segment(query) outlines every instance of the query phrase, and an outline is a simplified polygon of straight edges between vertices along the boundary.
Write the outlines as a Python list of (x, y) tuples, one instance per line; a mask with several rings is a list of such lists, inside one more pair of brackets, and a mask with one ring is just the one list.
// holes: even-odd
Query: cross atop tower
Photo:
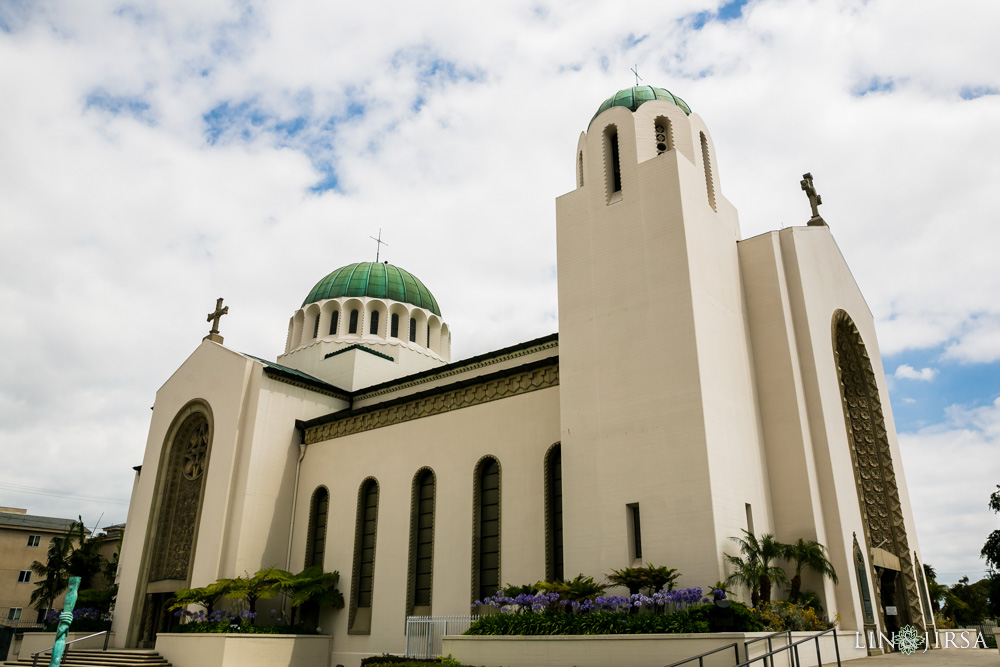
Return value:
[(806, 225), (810, 226), (825, 226), (827, 224), (818, 212), (818, 206), (822, 204), (822, 199), (813, 184), (813, 178), (810, 172), (803, 175), (803, 179), (800, 183), (801, 189), (806, 192), (808, 198), (811, 206), (812, 216)]
[(638, 86), (639, 85), (639, 81), (642, 80), (637, 71), (637, 63), (630, 71), (634, 74), (636, 79), (636, 84), (634, 85)]
[(381, 240), (381, 228), (379, 228), (379, 233), (378, 237), (369, 237), (373, 240), (376, 240), (377, 246), (376, 263), (379, 263), (380, 249), (381, 245), (385, 245), (387, 246), (389, 245)]
[(210, 340), (217, 343), (222, 344), (224, 339), (219, 332), (219, 322), (222, 316), (228, 314), (229, 308), (228, 306), (223, 307), (223, 298), (219, 297), (217, 301), (216, 307), (214, 312), (208, 314), (206, 321), (214, 323), (209, 333), (203, 340)]

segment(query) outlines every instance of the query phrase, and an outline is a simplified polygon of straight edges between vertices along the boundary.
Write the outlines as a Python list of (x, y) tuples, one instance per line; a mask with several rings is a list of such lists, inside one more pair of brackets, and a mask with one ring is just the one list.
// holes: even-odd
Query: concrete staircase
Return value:
[[(104, 651), (89, 649), (71, 649), (64, 654), (61, 664), (64, 667), (171, 667), (169, 663), (154, 650), (132, 649), (120, 649)], [(4, 666), (13, 667), (24, 667), (33, 663), (29, 655), (16, 661), (9, 661), (0, 663), (0, 667)], [(48, 654), (38, 655), (37, 667), (45, 667), (49, 664), (50, 658)]]

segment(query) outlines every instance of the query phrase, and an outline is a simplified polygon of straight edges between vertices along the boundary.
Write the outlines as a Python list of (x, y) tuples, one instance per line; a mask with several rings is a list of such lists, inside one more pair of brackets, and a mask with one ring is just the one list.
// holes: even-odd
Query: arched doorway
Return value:
[(192, 402), (176, 416), (166, 439), (158, 473), (157, 500), (151, 513), (150, 540), (146, 546), (144, 586), (141, 619), (136, 633), (139, 647), (152, 647), (157, 633), (170, 630), (179, 621), (166, 610), (166, 604), (176, 591), (190, 587), (190, 571), (194, 553), (212, 437), (212, 419), (208, 406), (200, 402)]
[(839, 310), (833, 316), (833, 334), (834, 352), (856, 485), (863, 520), (865, 551), (872, 569), (873, 599), (878, 602), (876, 615), (884, 632), (888, 635), (905, 625), (914, 625), (923, 633), (926, 624), (920, 608), (918, 590), (911, 557), (878, 386), (867, 349), (854, 322), (846, 312)]

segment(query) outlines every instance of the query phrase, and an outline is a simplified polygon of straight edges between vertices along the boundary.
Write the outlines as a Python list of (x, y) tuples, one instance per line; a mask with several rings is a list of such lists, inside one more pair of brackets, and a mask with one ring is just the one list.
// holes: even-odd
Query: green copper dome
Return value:
[(686, 115), (691, 115), (691, 109), (682, 99), (674, 95), (665, 89), (651, 86), (637, 86), (621, 90), (603, 102), (591, 121), (606, 110), (612, 107), (625, 107), (635, 112), (642, 103), (655, 99), (668, 101), (684, 111)]
[(436, 299), (418, 278), (405, 270), (388, 263), (361, 262), (348, 265), (338, 269), (327, 275), (314, 286), (304, 301), (303, 306), (326, 299), (351, 296), (358, 297), (364, 296), (391, 299), (427, 309), (439, 316), (441, 315)]

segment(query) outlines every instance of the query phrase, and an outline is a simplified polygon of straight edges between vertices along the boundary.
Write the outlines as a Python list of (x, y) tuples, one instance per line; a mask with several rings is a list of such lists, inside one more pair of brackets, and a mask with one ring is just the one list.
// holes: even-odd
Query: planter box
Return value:
[(294, 665), (298, 667), (328, 667), (330, 651), (330, 635), (292, 635), (189, 633), (161, 633), (156, 636), (155, 650), (175, 667), (203, 667), (208, 664), (217, 667), (245, 667), (249, 665)]
[[(734, 643), (738, 644), (740, 659), (745, 660), (743, 643), (770, 633), (734, 633), (689, 634), (524, 636), (450, 636), (443, 638), (443, 655), (450, 655), (464, 664), (511, 667), (604, 667), (611, 665), (618, 667), (647, 667), (651, 665), (666, 665)], [(856, 648), (854, 631), (837, 632), (841, 661), (868, 656), (865, 648)], [(731, 647), (704, 658), (704, 667), (732, 667), (736, 654)], [(801, 667), (817, 666), (815, 641), (799, 646)], [(823, 665), (835, 660), (836, 654), (832, 635), (821, 637), (819, 644)], [(750, 658), (766, 653), (766, 642), (758, 642), (750, 646)], [(788, 652), (775, 656), (774, 665), (790, 665)], [(792, 632), (792, 640), (797, 641), (816, 634), (807, 632)], [(772, 642), (775, 649), (785, 645), (785, 638), (778, 637)]]
[[(51, 648), (55, 642), (56, 632), (25, 632), (22, 639), (17, 646), (12, 644), (8, 660), (23, 659), (30, 659), (32, 653)], [(103, 634), (92, 638), (78, 642), (69, 647), (69, 651), (81, 649), (103, 649), (105, 639)], [(67, 642), (87, 637), (95, 632), (69, 632), (66, 638)], [(111, 633), (110, 646), (114, 644), (114, 633)]]

